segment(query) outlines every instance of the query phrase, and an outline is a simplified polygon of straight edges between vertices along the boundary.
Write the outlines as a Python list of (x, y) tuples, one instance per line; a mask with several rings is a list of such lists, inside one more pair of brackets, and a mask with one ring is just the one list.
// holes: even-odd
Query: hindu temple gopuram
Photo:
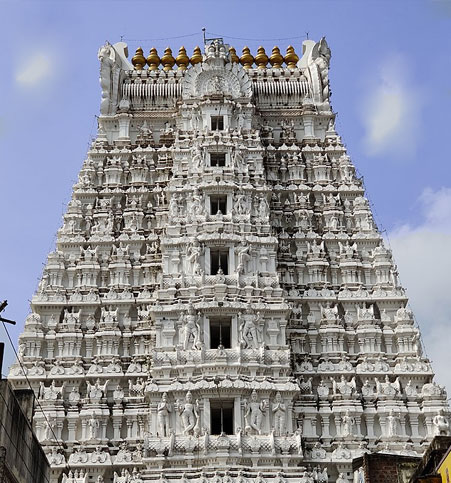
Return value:
[(391, 256), (374, 221), (362, 184), (335, 128), (328, 77), (331, 54), (325, 39), (303, 41), (301, 58), (293, 48), (251, 51), (246, 46), (240, 56), (220, 39), (213, 39), (189, 57), (182, 46), (175, 57), (169, 47), (160, 56), (154, 47), (146, 58), (141, 47), (129, 62), (126, 43), (106, 44), (99, 49), (101, 98), (98, 132), (87, 154), (57, 237), (56, 250), (50, 253), (19, 342), (19, 359), (10, 370), (10, 379), (18, 389), (32, 385), (39, 403), (34, 420), (35, 430), (52, 466), (52, 483), (207, 483), (347, 483), (363, 481), (360, 473), (350, 462), (368, 451), (420, 456), (435, 434), (448, 434), (448, 409), (445, 390), (434, 381), (430, 363), (422, 353), (420, 337)]

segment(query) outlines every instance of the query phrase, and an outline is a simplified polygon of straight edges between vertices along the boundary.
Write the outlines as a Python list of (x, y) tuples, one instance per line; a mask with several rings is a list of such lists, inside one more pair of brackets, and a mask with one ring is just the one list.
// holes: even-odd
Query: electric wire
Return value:
[[(24, 365), (19, 357), (8, 330), (6, 326), (4, 321), (2, 321), (3, 326), (8, 338), (17, 360), (21, 366), (22, 372), (30, 389), (34, 392), (34, 390), (30, 382), (26, 373)], [(35, 400), (43, 416), (49, 427), (54, 438), (56, 443), (65, 454), (65, 449), (58, 439), (50, 423), (48, 418), (41, 405), (38, 397), (36, 397)], [(67, 461), (64, 462), (68, 470), (71, 471), (72, 469)]]
[(296, 36), (280, 38), (249, 38), (237, 37), (220, 34), (210, 32), (206, 32), (209, 36), (213, 36), (216, 38), (226, 38), (236, 40), (251, 41), (255, 42), (278, 41), (282, 41), (296, 39), (306, 39), (307, 35), (300, 36)]
[(196, 36), (200, 36), (201, 34), (200, 32), (196, 32), (194, 33), (177, 36), (168, 37), (160, 38), (137, 39), (131, 39), (127, 37), (123, 36), (121, 36), (121, 40), (131, 42), (142, 42), (159, 41), (170, 40), (184, 38), (192, 37)]

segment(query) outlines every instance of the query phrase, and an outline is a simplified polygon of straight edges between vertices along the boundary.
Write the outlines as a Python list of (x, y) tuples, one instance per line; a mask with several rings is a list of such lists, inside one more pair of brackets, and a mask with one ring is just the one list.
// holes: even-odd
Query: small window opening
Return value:
[(210, 153), (210, 166), (213, 167), (225, 167), (226, 163), (226, 154), (224, 153)]
[(223, 213), (221, 214), (226, 214), (227, 210), (227, 196), (223, 195), (217, 195), (213, 196), (210, 196), (210, 213), (211, 215), (215, 215), (219, 212)]
[(211, 434), (216, 435), (220, 435), (221, 433), (230, 434), (234, 434), (233, 427), (233, 400), (210, 400), (211, 428)]
[(213, 349), (222, 348), (226, 349), (231, 348), (231, 317), (224, 318), (223, 317), (219, 318), (210, 318), (210, 348)]
[(211, 275), (215, 275), (219, 273), (226, 275), (228, 275), (228, 251), (215, 249), (210, 250), (210, 266), (211, 272), (210, 270)]
[(216, 130), (223, 130), (224, 128), (224, 117), (222, 116), (212, 116), (211, 119), (211, 130), (215, 131)]

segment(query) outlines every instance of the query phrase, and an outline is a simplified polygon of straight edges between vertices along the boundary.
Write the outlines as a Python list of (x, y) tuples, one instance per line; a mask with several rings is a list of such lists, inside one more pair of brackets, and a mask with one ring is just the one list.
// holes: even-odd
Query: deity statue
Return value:
[(194, 149), (194, 153), (192, 159), (192, 166), (195, 171), (197, 171), (202, 168), (205, 164), (205, 157), (202, 148), (198, 146), (197, 145)]
[(248, 203), (247, 203), (245, 195), (241, 193), (236, 193), (234, 196), (234, 209), (237, 215), (245, 215), (249, 213)]
[(97, 379), (95, 383), (96, 384), (91, 384), (88, 380), (87, 385), (87, 397), (91, 400), (95, 400), (100, 399), (105, 396), (109, 380), (106, 380), (104, 384), (100, 386), (100, 379)]
[(182, 314), (180, 318), (183, 331), (183, 349), (186, 350), (192, 349), (196, 350), (201, 348), (200, 331), (200, 327), (198, 323), (198, 317), (195, 313), (193, 306), (190, 304), (188, 308), (188, 314)]
[(165, 391), (162, 396), (161, 401), (158, 405), (157, 410), (158, 414), (157, 417), (159, 433), (160, 437), (168, 437), (170, 432), (170, 423), (169, 418), (172, 411), (171, 406), (167, 401), (167, 394)]
[(263, 194), (260, 198), (258, 208), (258, 216), (261, 221), (265, 221), (268, 219), (269, 209), (269, 205), (267, 200), (265, 196)]
[(251, 255), (249, 254), (250, 248), (251, 247), (247, 244), (245, 240), (242, 240), (239, 246), (236, 247), (236, 251), (238, 259), (238, 263), (236, 271), (238, 274), (243, 273), (247, 270), (245, 270), (247, 264), (251, 258)]
[(56, 423), (53, 421), (46, 420), (44, 426), (44, 440), (48, 440), (47, 441), (55, 439), (54, 432), (54, 431), (56, 427)]
[(100, 423), (96, 418), (94, 414), (93, 414), (90, 419), (88, 419), (86, 426), (86, 439), (89, 440), (93, 440), (98, 439), (98, 432), (100, 428)]
[(112, 71), (114, 64), (114, 48), (107, 42), (98, 50), (98, 58), (100, 62), (100, 82), (102, 94), (100, 109), (101, 114), (109, 114), (111, 100), (110, 99), (112, 87)]
[(353, 434), (353, 428), (356, 423), (355, 418), (351, 416), (349, 410), (347, 410), (345, 414), (341, 419), (342, 420), (341, 431), (341, 435), (344, 437), (352, 436)]
[(387, 417), (387, 437), (396, 437), (398, 434), (398, 429), (399, 417), (394, 414), (394, 410), (392, 409), (391, 409), (389, 414)]
[(434, 426), (436, 436), (437, 435), (443, 435), (447, 436), (449, 433), (449, 423), (447, 419), (444, 415), (444, 413), (443, 409), (440, 409), (437, 415), (433, 418), (432, 422)]
[(113, 400), (117, 402), (118, 402), (122, 401), (125, 395), (123, 390), (121, 386), (119, 385), (118, 384), (113, 392)]
[(272, 411), (274, 419), (274, 426), (276, 436), (281, 436), (285, 434), (286, 430), (286, 405), (283, 403), (281, 393), (278, 391), (275, 397), (275, 401), (272, 405)]
[(172, 218), (177, 218), (179, 215), (179, 204), (178, 200), (179, 198), (177, 193), (174, 193), (171, 197), (169, 204), (169, 213)]
[(192, 244), (187, 247), (187, 259), (191, 266), (191, 271), (193, 275), (198, 275), (200, 272), (200, 257), (202, 253), (202, 248), (197, 238), (195, 238)]
[(248, 348), (257, 349), (261, 347), (262, 343), (259, 336), (260, 327), (258, 322), (261, 321), (260, 313), (258, 311), (256, 315), (253, 314), (251, 309), (249, 307), (243, 316), (240, 312), (238, 317), (240, 324), (240, 341), (243, 347), (244, 348)]
[(190, 391), (188, 391), (185, 397), (185, 402), (183, 403), (177, 400), (177, 409), (181, 417), (184, 430), (183, 431), (185, 435), (198, 434), (199, 432), (199, 425), (200, 421), (199, 412), (199, 399), (194, 404), (192, 400), (192, 395)]
[(262, 430), (261, 426), (264, 414), (267, 408), (267, 404), (265, 400), (259, 401), (256, 391), (254, 390), (251, 395), (251, 398), (250, 402), (245, 401), (245, 430), (252, 433), (261, 434)]

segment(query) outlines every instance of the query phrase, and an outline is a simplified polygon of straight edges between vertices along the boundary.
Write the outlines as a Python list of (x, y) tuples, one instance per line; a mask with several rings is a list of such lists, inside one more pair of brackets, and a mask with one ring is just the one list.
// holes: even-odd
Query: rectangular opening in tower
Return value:
[(224, 117), (222, 116), (212, 116), (211, 119), (211, 130), (215, 131), (216, 130), (223, 130), (224, 128)]
[(228, 250), (224, 249), (210, 249), (210, 274), (213, 275), (220, 273), (220, 268), (224, 275), (228, 275), (229, 271), (228, 254)]
[(226, 165), (226, 154), (224, 153), (210, 153), (210, 166), (213, 167), (225, 167)]
[(216, 349), (221, 346), (226, 349), (231, 347), (231, 317), (215, 317), (210, 319), (210, 349)]
[(215, 215), (219, 213), (220, 211), (223, 215), (227, 213), (227, 196), (225, 195), (214, 195), (210, 196), (210, 213), (211, 215)]
[(222, 433), (229, 434), (234, 434), (233, 427), (233, 400), (219, 400), (210, 400), (211, 428), (211, 435), (218, 435)]

